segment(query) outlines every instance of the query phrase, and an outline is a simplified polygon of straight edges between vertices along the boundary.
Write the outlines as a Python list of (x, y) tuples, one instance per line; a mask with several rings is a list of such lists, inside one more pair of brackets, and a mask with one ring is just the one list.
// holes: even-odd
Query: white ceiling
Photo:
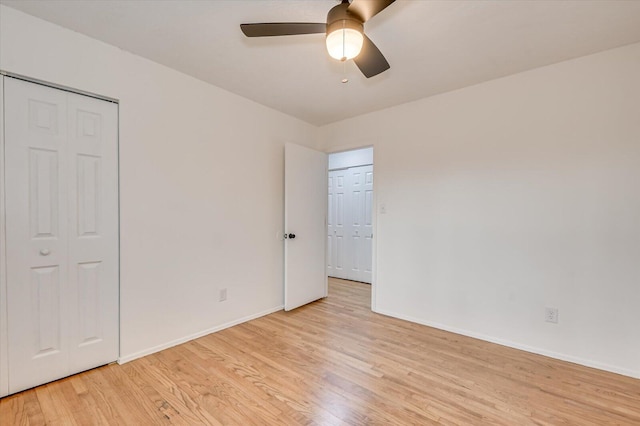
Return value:
[(342, 84), (343, 64), (329, 58), (324, 46), (324, 35), (312, 35), (248, 39), (240, 31), (239, 24), (254, 22), (325, 22), (327, 11), (339, 2), (333, 0), (90, 0), (0, 0), (3, 4), (114, 45), (316, 125), (320, 125), (530, 69), (640, 41), (640, 1), (469, 1), (399, 0), (365, 25), (365, 30), (391, 63), (391, 70), (367, 80), (350, 60), (343, 68), (350, 83)]

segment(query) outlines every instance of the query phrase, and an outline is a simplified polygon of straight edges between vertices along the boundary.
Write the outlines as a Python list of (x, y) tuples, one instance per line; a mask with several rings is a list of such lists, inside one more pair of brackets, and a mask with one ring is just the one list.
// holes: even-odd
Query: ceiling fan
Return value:
[(252, 23), (240, 25), (242, 32), (248, 37), (260, 37), (326, 33), (326, 45), (330, 56), (341, 61), (353, 59), (360, 70), (367, 78), (380, 74), (391, 67), (381, 52), (375, 45), (364, 33), (364, 23), (393, 3), (396, 0), (353, 0), (350, 4), (349, 0), (342, 0), (340, 4), (332, 8), (328, 13), (326, 23), (298, 23), (294, 22), (280, 23)]

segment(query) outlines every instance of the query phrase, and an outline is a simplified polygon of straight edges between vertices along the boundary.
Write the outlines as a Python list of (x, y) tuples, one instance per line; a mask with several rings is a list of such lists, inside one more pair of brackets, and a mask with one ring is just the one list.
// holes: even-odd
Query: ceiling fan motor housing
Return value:
[(349, 5), (348, 1), (332, 8), (327, 15), (327, 34), (330, 34), (334, 31), (341, 29), (353, 29), (361, 33), (364, 33), (364, 28), (362, 19), (348, 10)]

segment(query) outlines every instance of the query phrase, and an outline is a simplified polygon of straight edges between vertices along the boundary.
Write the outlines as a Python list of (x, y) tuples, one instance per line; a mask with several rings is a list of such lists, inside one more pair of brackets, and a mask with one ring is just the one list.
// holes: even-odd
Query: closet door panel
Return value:
[(346, 213), (345, 198), (345, 183), (346, 177), (343, 171), (338, 171), (336, 175), (335, 202), (336, 215), (335, 228), (335, 243), (336, 261), (335, 265), (336, 273), (336, 277), (343, 278), (347, 278), (345, 265), (346, 261), (345, 238), (345, 219)]
[(350, 221), (348, 227), (349, 239), (349, 257), (351, 261), (348, 270), (348, 278), (355, 281), (362, 281), (362, 237), (361, 233), (362, 229), (363, 207), (363, 184), (362, 167), (349, 168), (349, 204), (348, 208)]
[(362, 282), (371, 283), (372, 279), (372, 235), (373, 166), (360, 166), (348, 169), (348, 205), (347, 209), (349, 220), (347, 228), (348, 242), (348, 255), (349, 263), (347, 269), (349, 279)]
[(347, 278), (346, 259), (346, 250), (345, 246), (346, 242), (345, 233), (347, 211), (346, 210), (346, 191), (347, 179), (346, 170), (329, 171), (329, 205), (328, 234), (328, 252), (329, 256), (328, 271), (328, 276), (339, 278)]
[(70, 302), (72, 306), (70, 329), (70, 366), (72, 374), (113, 361), (118, 357), (118, 234), (117, 200), (118, 188), (117, 165), (117, 104), (69, 93), (68, 111), (69, 215), (69, 270)]
[(64, 154), (66, 139), (66, 93), (57, 90), (13, 79), (5, 79), (5, 174), (6, 180), (7, 280), (8, 356), (10, 376), (9, 391), (14, 392), (65, 376), (68, 370), (68, 337), (64, 331), (68, 325), (65, 313), (71, 309), (65, 296), (68, 292), (67, 243), (67, 194), (64, 186), (67, 161)]

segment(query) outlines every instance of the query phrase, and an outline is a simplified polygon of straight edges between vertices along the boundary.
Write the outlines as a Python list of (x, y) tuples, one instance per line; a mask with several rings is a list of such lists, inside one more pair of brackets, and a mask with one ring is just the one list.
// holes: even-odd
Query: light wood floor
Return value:
[(182, 425), (213, 424), (249, 425), (280, 424), (386, 424), (457, 424), (466, 425), (499, 424), (512, 425), (545, 424), (604, 425), (609, 424), (640, 425), (640, 381), (519, 351), (372, 313), (369, 308), (370, 285), (330, 279), (330, 297), (292, 312), (279, 312), (122, 365), (109, 365), (0, 400), (0, 425), (178, 424)]

